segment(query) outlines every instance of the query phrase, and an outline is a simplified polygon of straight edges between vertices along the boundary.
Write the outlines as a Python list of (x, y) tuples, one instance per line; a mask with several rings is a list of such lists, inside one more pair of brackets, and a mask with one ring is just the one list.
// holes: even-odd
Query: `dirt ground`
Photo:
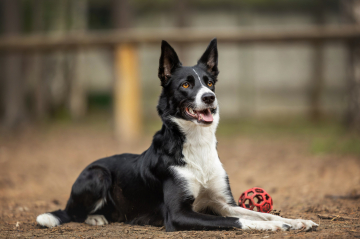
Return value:
[[(250, 137), (246, 136), (218, 137), (218, 148), (220, 157), (229, 175), (232, 190), (236, 200), (244, 190), (257, 186), (261, 187), (268, 191), (274, 200), (274, 208), (281, 211), (282, 217), (311, 219), (321, 225), (316, 231), (306, 232), (301, 230), (285, 232), (269, 232), (236, 230), (226, 231), (196, 231), (167, 233), (163, 228), (144, 226), (134, 226), (118, 223), (97, 227), (76, 223), (65, 224), (49, 230), (36, 225), (35, 219), (38, 214), (64, 207), (69, 196), (71, 185), (84, 167), (91, 162), (98, 158), (124, 152), (143, 152), (150, 144), (152, 136), (147, 136), (134, 143), (116, 141), (109, 129), (79, 125), (60, 125), (37, 128), (29, 128), (16, 134), (0, 136), (0, 238), (31, 238), (35, 237), (54, 238), (107, 238), (111, 237), (130, 238), (258, 238), (290, 238), (294, 237), (315, 238), (360, 238), (360, 199), (332, 199), (324, 196), (329, 195), (360, 194), (360, 156), (352, 155), (315, 155), (310, 153), (308, 141), (297, 138), (281, 137)], [(353, 218), (349, 220), (339, 220), (319, 219), (318, 214), (339, 216)]]

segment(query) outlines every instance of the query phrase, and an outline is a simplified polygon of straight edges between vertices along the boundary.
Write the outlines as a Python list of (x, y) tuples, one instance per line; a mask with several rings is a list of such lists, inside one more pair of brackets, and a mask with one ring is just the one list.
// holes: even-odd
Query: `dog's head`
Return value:
[(212, 124), (218, 112), (218, 104), (215, 93), (215, 86), (219, 72), (218, 69), (218, 61), (217, 40), (213, 39), (202, 56), (200, 58), (195, 66), (189, 67), (183, 67), (175, 51), (166, 41), (162, 41), (158, 75), (160, 79), (163, 88), (158, 105), (158, 111), (163, 120), (173, 117), (192, 122), (197, 125), (208, 126)]

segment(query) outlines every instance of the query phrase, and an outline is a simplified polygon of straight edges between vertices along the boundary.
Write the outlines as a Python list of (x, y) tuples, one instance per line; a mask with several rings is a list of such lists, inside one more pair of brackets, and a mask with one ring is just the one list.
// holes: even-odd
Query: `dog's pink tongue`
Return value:
[(213, 121), (213, 117), (210, 111), (210, 109), (206, 109), (206, 110), (198, 112), (198, 121), (202, 121), (200, 120), (207, 122), (211, 122)]

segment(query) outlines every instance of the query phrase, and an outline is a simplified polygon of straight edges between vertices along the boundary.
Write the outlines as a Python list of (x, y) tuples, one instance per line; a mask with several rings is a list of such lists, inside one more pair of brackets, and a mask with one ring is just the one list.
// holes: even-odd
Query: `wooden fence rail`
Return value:
[(187, 28), (159, 30), (160, 29), (127, 30), (104, 32), (78, 34), (74, 33), (65, 35), (58, 36), (49, 34), (45, 35), (16, 36), (0, 37), (0, 51), (37, 50), (43, 50), (83, 46), (109, 46), (124, 43), (139, 44), (143, 43), (154, 44), (159, 44), (163, 38), (172, 43), (198, 43), (207, 42), (216, 36), (221, 43), (276, 43), (320, 41), (338, 41), (355, 40), (360, 38), (360, 27), (357, 25), (347, 25), (345, 26), (337, 26), (309, 27), (301, 29), (291, 30), (258, 30), (236, 29), (207, 29), (200, 30)]

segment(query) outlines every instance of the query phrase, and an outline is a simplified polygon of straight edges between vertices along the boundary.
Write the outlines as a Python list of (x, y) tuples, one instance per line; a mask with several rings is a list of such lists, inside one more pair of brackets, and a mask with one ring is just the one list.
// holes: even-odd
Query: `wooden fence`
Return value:
[[(348, 25), (346, 26), (327, 26), (311, 27), (294, 30), (255, 30), (233, 29), (212, 29), (202, 30), (185, 28), (160, 30), (156, 29), (136, 30), (119, 30), (119, 31), (71, 34), (58, 36), (46, 35), (16, 36), (8, 36), (0, 38), (0, 52), (32, 52), (47, 51), (63, 49), (95, 47), (101, 46), (113, 48), (115, 57), (114, 67), (115, 71), (114, 103), (115, 131), (118, 137), (130, 139), (136, 139), (141, 133), (141, 114), (140, 101), (141, 97), (139, 76), (138, 78), (139, 66), (137, 55), (137, 44), (156, 44), (160, 45), (161, 40), (165, 39), (171, 43), (187, 44), (209, 42), (212, 38), (217, 37), (220, 43), (248, 44), (256, 44), (260, 43), (267, 44), (303, 42), (319, 46), (322, 42), (335, 41), (341, 41), (350, 46), (360, 39), (360, 27), (357, 25)], [(323, 77), (320, 70), (315, 70), (315, 77), (319, 78)]]
[(209, 42), (212, 38), (217, 37), (219, 42), (224, 43), (235, 43), (239, 44), (250, 43), (284, 43), (303, 42), (326, 41), (342, 41), (355, 40), (360, 38), (360, 25), (341, 25), (343, 26), (311, 27), (293, 30), (255, 30), (233, 29), (214, 29), (202, 30), (187, 28), (160, 30), (156, 29), (136, 30), (125, 30), (105, 32), (59, 35), (40, 35), (0, 37), (0, 51), (47, 50), (72, 47), (113, 46), (124, 43), (139, 44), (159, 44), (163, 38), (172, 43), (198, 43)]

